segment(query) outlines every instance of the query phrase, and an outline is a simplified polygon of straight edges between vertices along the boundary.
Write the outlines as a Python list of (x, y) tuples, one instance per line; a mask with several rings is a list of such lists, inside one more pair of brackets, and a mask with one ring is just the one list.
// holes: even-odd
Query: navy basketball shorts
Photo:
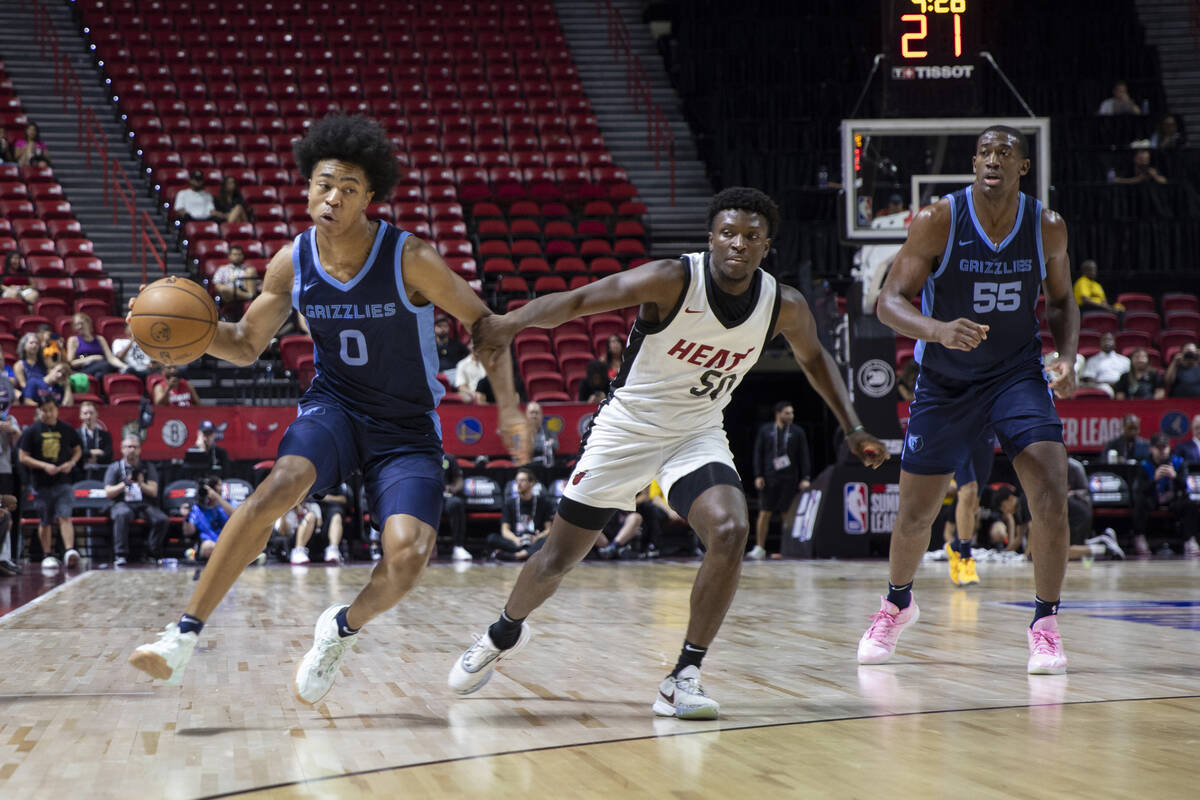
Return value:
[(955, 471), (954, 478), (956, 485), (960, 487), (973, 482), (979, 483), (980, 490), (989, 480), (995, 456), (995, 437), (989, 427), (984, 429), (971, 447), (966, 462)]
[(1055, 410), (1050, 392), (1040, 364), (1034, 363), (989, 379), (966, 381), (948, 378), (923, 368), (918, 375), (901, 460), (902, 470), (915, 474), (937, 475), (955, 473), (965, 466), (985, 429), (990, 428), (1011, 460), (1032, 443), (1044, 441), (1062, 443), (1062, 424)]
[(330, 493), (356, 472), (364, 477), (367, 504), (373, 523), (382, 529), (388, 518), (397, 513), (415, 517), (436, 529), (441, 515), (443, 492), (442, 452), (439, 444), (420, 432), (422, 425), (407, 426), (402, 422), (385, 422), (356, 414), (336, 403), (310, 401), (301, 406), (301, 415), (290, 425), (279, 446), (278, 457), (298, 455), (312, 462), (317, 472), (312, 493)]

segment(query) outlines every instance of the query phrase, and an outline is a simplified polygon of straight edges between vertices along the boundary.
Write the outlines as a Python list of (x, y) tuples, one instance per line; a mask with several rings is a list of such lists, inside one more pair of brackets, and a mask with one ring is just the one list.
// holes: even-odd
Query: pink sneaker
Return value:
[(914, 599), (908, 607), (902, 611), (895, 605), (887, 601), (886, 597), (881, 597), (881, 610), (870, 617), (872, 623), (860, 640), (857, 657), (860, 664), (878, 664), (887, 662), (893, 654), (901, 631), (919, 619), (919, 609)]
[(1030, 655), (1027, 667), (1028, 674), (1047, 674), (1054, 675), (1066, 673), (1067, 659), (1062, 649), (1061, 636), (1058, 629), (1056, 616), (1052, 615), (1040, 618), (1027, 632)]

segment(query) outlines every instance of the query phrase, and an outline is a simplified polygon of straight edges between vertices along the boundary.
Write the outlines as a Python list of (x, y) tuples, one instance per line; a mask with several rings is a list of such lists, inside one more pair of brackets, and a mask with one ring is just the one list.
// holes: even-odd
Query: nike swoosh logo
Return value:
[(961, 240), (958, 242), (958, 246), (963, 247), (961, 246), (966, 246), (972, 244), (974, 240), (970, 240), (962, 241)]
[(696, 310), (689, 308), (685, 308), (685, 313), (697, 314), (702, 313), (703, 313), (703, 309), (697, 310)]
[(317, 286), (317, 282), (313, 281), (303, 286), (303, 290), (307, 292)]
[(669, 696), (664, 693), (660, 691), (660, 696), (668, 703), (674, 705), (674, 696), (675, 694), (673, 690), (670, 696)]

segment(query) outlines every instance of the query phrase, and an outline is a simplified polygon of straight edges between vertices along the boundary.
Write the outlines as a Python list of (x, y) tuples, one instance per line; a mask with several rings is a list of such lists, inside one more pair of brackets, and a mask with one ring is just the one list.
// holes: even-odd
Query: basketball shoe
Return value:
[(168, 624), (155, 642), (138, 646), (129, 659), (129, 664), (157, 679), (166, 681), (168, 685), (179, 685), (199, 637), (195, 632), (180, 633), (177, 621)]
[(914, 599), (908, 607), (903, 610), (898, 609), (895, 605), (887, 601), (886, 597), (881, 597), (881, 610), (870, 617), (872, 623), (860, 640), (857, 656), (859, 664), (878, 664), (887, 662), (893, 654), (900, 634), (904, 629), (919, 619), (919, 609)]
[(522, 623), (520, 634), (517, 642), (513, 647), (502, 650), (494, 645), (487, 632), (476, 639), (475, 643), (460, 656), (452, 667), (448, 677), (448, 686), (457, 693), (464, 695), (475, 692), (488, 682), (498, 661), (515, 654), (522, 649), (532, 636), (532, 632), (528, 623)]
[(357, 640), (359, 634), (343, 637), (339, 634), (336, 616), (349, 605), (340, 604), (328, 607), (319, 617), (314, 628), (314, 644), (302, 659), (296, 671), (293, 686), (295, 696), (303, 703), (314, 705), (331, 689), (345, 655)]
[(667, 676), (659, 686), (657, 697), (652, 706), (653, 713), (658, 716), (694, 720), (712, 720), (718, 718), (719, 704), (705, 694), (700, 682), (700, 669), (695, 666), (687, 666), (676, 676)]
[(975, 560), (972, 556), (967, 558), (961, 558), (959, 569), (959, 585), (966, 586), (980, 583)]
[(299, 547), (293, 547), (290, 552), (289, 562), (293, 565), (301, 565), (310, 563), (310, 558), (307, 552), (307, 548)]
[(1067, 659), (1063, 651), (1056, 615), (1049, 615), (1041, 618), (1026, 630), (1030, 654), (1027, 666), (1028, 674), (1047, 674), (1054, 675), (1066, 673)]
[(960, 576), (961, 560), (961, 556), (954, 547), (952, 543), (947, 542), (943, 548), (948, 558), (949, 576), (952, 583), (956, 586), (961, 585)]
[(340, 564), (342, 561), (341, 553), (339, 548), (334, 546), (327, 546), (324, 553), (324, 562), (329, 563)]
[(757, 545), (747, 553), (746, 558), (750, 560), (763, 560), (767, 558), (767, 553), (763, 547)]
[(73, 549), (68, 549), (64, 555), (63, 564), (65, 568), (71, 568), (79, 566), (80, 560), (80, 555), (77, 550)]

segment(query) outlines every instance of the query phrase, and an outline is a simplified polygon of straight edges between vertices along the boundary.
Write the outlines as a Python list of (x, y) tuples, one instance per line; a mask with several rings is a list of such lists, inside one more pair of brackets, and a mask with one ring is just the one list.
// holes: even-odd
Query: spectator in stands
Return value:
[(60, 363), (65, 363), (66, 345), (60, 334), (45, 323), (38, 325), (37, 333), (42, 349), (42, 359), (48, 372), (52, 367)]
[(227, 451), (222, 447), (216, 444), (217, 430), (215, 424), (209, 420), (202, 420), (199, 426), (195, 443), (186, 453), (191, 454), (207, 454), (207, 469), (221, 475), (227, 474), (229, 469), (229, 459)]
[(1009, 552), (1022, 552), (1027, 537), (1031, 517), (1024, 497), (1005, 485), (995, 491), (991, 507), (992, 511), (987, 539), (992, 545), (1003, 548)]
[(543, 410), (541, 404), (536, 402), (529, 402), (526, 407), (526, 417), (529, 429), (532, 433), (531, 464), (538, 465), (547, 468), (553, 467), (558, 449), (558, 434), (546, 429)]
[(221, 479), (213, 475), (200, 479), (197, 486), (197, 500), (191, 507), (184, 528), (185, 535), (199, 535), (200, 539), (199, 545), (194, 554), (196, 560), (207, 561), (223, 528), (234, 510), (233, 506), (221, 495)]
[(343, 560), (340, 548), (344, 530), (344, 521), (347, 511), (351, 491), (347, 483), (341, 483), (335, 493), (326, 494), (320, 498), (319, 511), (325, 521), (327, 541), (324, 556), (324, 562), (338, 564)]
[(32, 276), (21, 255), (18, 251), (9, 251), (4, 259), (3, 286), (0, 290), (0, 297), (7, 298), (17, 298), (25, 301), (31, 314), (33, 306), (39, 297), (39, 293), (32, 286)]
[(1172, 360), (1166, 371), (1165, 380), (1168, 395), (1172, 397), (1180, 397), (1193, 398), (1200, 397), (1200, 352), (1198, 352), (1196, 343), (1190, 342), (1182, 347)]
[(185, 379), (179, 376), (178, 369), (175, 365), (165, 365), (160, 378), (156, 380), (152, 377), (150, 381), (153, 404), (159, 406), (168, 405), (178, 407), (188, 407), (200, 405), (200, 399), (194, 387)]
[(292, 565), (301, 565), (310, 563), (307, 547), (308, 543), (321, 520), (319, 507), (317, 503), (309, 501), (300, 503), (284, 514), (275, 524), (276, 532), (288, 539), (294, 536), (294, 542), (290, 550), (289, 561)]
[(47, 147), (41, 139), (40, 130), (37, 124), (31, 122), (26, 125), (23, 137), (16, 140), (13, 145), (13, 150), (18, 164), (22, 166), (30, 165), (41, 166), (51, 166)]
[(0, 494), (0, 577), (11, 577), (21, 574), (21, 569), (14, 560), (14, 553), (18, 552), (20, 547), (17, 534), (17, 526), (13, 525), (13, 513), (17, 510), (18, 502), (16, 496), (11, 494)]
[(904, 205), (903, 197), (897, 193), (890, 195), (886, 206), (882, 208), (875, 214), (876, 218), (898, 214), (906, 214), (907, 210)]
[(96, 405), (90, 401), (86, 401), (79, 405), (79, 419), (81, 424), (77, 431), (81, 441), (82, 453), (80, 464), (83, 477), (89, 479), (100, 478), (114, 459), (114, 452), (112, 435), (98, 424), (99, 420)]
[(1131, 98), (1126, 81), (1118, 81), (1113, 85), (1112, 95), (1101, 103), (1097, 114), (1106, 116), (1119, 115), (1139, 115), (1143, 112), (1141, 106)]
[(1094, 517), (1088, 477), (1082, 463), (1074, 458), (1068, 458), (1068, 491), (1067, 496), (1070, 543), (1068, 554), (1070, 559), (1094, 558), (1103, 556), (1107, 552), (1115, 559), (1124, 559), (1124, 552), (1117, 542), (1114, 531), (1109, 527), (1099, 535), (1094, 535), (1093, 521)]
[(1132, 161), (1132, 168), (1129, 176), (1119, 176), (1114, 179), (1114, 183), (1125, 184), (1137, 184), (1151, 182), (1165, 184), (1169, 182), (1151, 162), (1151, 151), (1146, 148), (1139, 148), (1134, 153)]
[(1118, 313), (1125, 309), (1121, 304), (1108, 304), (1103, 286), (1097, 281), (1098, 269), (1097, 262), (1093, 259), (1087, 259), (1081, 263), (1081, 275), (1074, 284), (1074, 296), (1082, 312), (1097, 310), (1101, 310)]
[[(1135, 551), (1140, 555), (1149, 555), (1151, 551), (1146, 538), (1147, 527), (1150, 513), (1157, 509), (1169, 510), (1171, 519), (1178, 522), (1183, 541), (1183, 554), (1190, 557), (1200, 555), (1200, 545), (1196, 540), (1198, 518), (1197, 503), (1190, 499), (1187, 480), (1188, 466), (1181, 457), (1171, 455), (1168, 435), (1158, 431), (1150, 439), (1150, 457), (1140, 462), (1145, 474), (1133, 491), (1133, 526)], [(1170, 547), (1164, 544), (1163, 554), (1171, 555)]]
[(1149, 457), (1149, 441), (1140, 436), (1140, 418), (1135, 414), (1130, 413), (1124, 416), (1122, 420), (1122, 434), (1106, 442), (1103, 449), (1105, 453), (1115, 452), (1117, 459), (1125, 461), (1138, 461)]
[(43, 553), (43, 567), (56, 570), (60, 563), (52, 554), (52, 525), (57, 519), (65, 551), (64, 564), (69, 568), (78, 564), (80, 555), (74, 548), (74, 530), (71, 517), (73, 499), (72, 486), (69, 476), (81, 457), (81, 446), (76, 431), (59, 419), (59, 409), (53, 395), (47, 395), (39, 407), (40, 417), (26, 428), (19, 441), (18, 450), (20, 464), (29, 470), (35, 502), (39, 515), (38, 533)]
[(173, 208), (174, 213), (178, 219), (184, 222), (193, 221), (216, 220), (214, 200), (213, 195), (204, 189), (205, 176), (202, 170), (195, 169), (190, 173), (189, 187), (179, 191), (176, 195)]
[(1114, 396), (1117, 400), (1134, 399), (1161, 399), (1166, 396), (1165, 382), (1161, 371), (1151, 366), (1147, 352), (1144, 348), (1138, 347), (1129, 354), (1130, 368), (1113, 386)]
[(74, 402), (74, 394), (69, 380), (70, 374), (69, 367), (65, 364), (60, 363), (50, 368), (44, 377), (34, 377), (27, 382), (22, 398), (25, 405), (40, 406), (45, 398), (50, 397), (54, 399), (57, 406), (72, 406)]
[(1115, 351), (1115, 335), (1108, 331), (1100, 336), (1100, 352), (1087, 359), (1083, 370), (1079, 376), (1079, 385), (1100, 388), (1112, 396), (1113, 386), (1131, 369), (1131, 362), (1129, 358), (1120, 354)]
[(540, 549), (548, 535), (553, 514), (549, 498), (534, 491), (536, 479), (532, 471), (523, 467), (516, 474), (516, 495), (505, 497), (500, 533), (491, 533), (487, 538), (488, 545), (492, 550), (491, 557), (506, 560), (523, 561)]
[(434, 328), (435, 338), (439, 360), (439, 372), (444, 373), (451, 385), (455, 385), (456, 369), (458, 362), (469, 356), (468, 348), (459, 340), (451, 335), (451, 322), (449, 318), (444, 316), (439, 316), (435, 321)]
[(608, 376), (610, 380), (615, 380), (620, 371), (623, 356), (625, 348), (625, 342), (619, 335), (613, 334), (608, 337), (606, 342), (604, 362), (605, 360), (608, 370)]
[(1165, 149), (1173, 149), (1185, 146), (1184, 138), (1179, 129), (1177, 117), (1168, 113), (1162, 117), (1155, 131), (1150, 137), (1149, 144), (1150, 148)]
[(756, 545), (748, 554), (748, 558), (758, 560), (766, 558), (765, 544), (772, 516), (779, 514), (784, 523), (793, 515), (798, 493), (809, 489), (811, 474), (811, 463), (806, 435), (803, 429), (793, 424), (794, 416), (793, 403), (779, 400), (774, 406), (774, 421), (763, 424), (755, 440), (753, 461), (754, 467), (754, 484), (759, 493), (759, 510), (756, 522)]
[(466, 508), (462, 494), (464, 483), (463, 472), (455, 457), (444, 453), (442, 460), (444, 481), (442, 519), (450, 529), (453, 548), (451, 558), (455, 561), (472, 561), (472, 556), (465, 546), (466, 524)]
[[(16, 397), (16, 391), (6, 375), (0, 374), (0, 496), (17, 495), (17, 487), (13, 467), (15, 449), (21, 433), (21, 425), (9, 412), (12, 404)], [(10, 529), (4, 546), (16, 550), (16, 541), (19, 537), (19, 529)], [(0, 553), (0, 568), (6, 557), (11, 562), (11, 553), (6, 556)], [(3, 524), (3, 514), (0, 514), (0, 528)], [(0, 575), (5, 573), (0, 569)]]
[(130, 333), (128, 324), (125, 326), (125, 336), (114, 340), (111, 349), (115, 358), (122, 363), (121, 372), (134, 375), (143, 379), (154, 371), (154, 362), (140, 347)]
[[(495, 404), (495, 396), (489, 376), (485, 375), (477, 382), (473, 401), (477, 404)], [(512, 371), (514, 388), (521, 403), (525, 403), (528, 399), (526, 387), (518, 369), (518, 362), (514, 355), (512, 359)]]
[(214, 210), (211, 215), (219, 221), (234, 223), (248, 221), (250, 217), (236, 178), (232, 176), (225, 176), (221, 182), (221, 186), (213, 200)]
[(67, 341), (67, 353), (66, 358), (72, 370), (97, 378), (112, 372), (119, 371), (124, 365), (115, 357), (103, 336), (95, 333), (91, 316), (77, 312), (72, 318), (74, 334)]
[(1191, 438), (1182, 440), (1176, 446), (1172, 454), (1178, 457), (1185, 463), (1191, 465), (1200, 465), (1200, 413), (1191, 419)]
[[(644, 519), (638, 510), (630, 511), (619, 510), (610, 519), (603, 530), (597, 535), (596, 554), (599, 558), (607, 560), (632, 558), (636, 557), (632, 543), (642, 532)], [(641, 504), (646, 494), (645, 490), (638, 495), (637, 504)]]
[(598, 403), (603, 401), (608, 394), (610, 383), (608, 376), (608, 366), (605, 361), (595, 360), (586, 365), (584, 379), (579, 383), (578, 400), (581, 402)]
[(897, 375), (897, 386), (898, 392), (902, 400), (906, 402), (911, 402), (914, 398), (915, 383), (919, 372), (919, 365), (914, 358), (908, 358), (903, 365)]
[(455, 379), (454, 384), (463, 402), (470, 403), (475, 402), (475, 394), (479, 381), (486, 377), (486, 373), (482, 364), (476, 356), (472, 345), (468, 343), (469, 350), (467, 356), (461, 359), (455, 366)]
[(103, 479), (106, 497), (114, 502), (109, 512), (113, 525), (114, 566), (124, 566), (130, 557), (129, 532), (133, 519), (141, 517), (150, 523), (149, 552), (152, 557), (158, 558), (166, 538), (169, 520), (167, 516), (158, 506), (158, 474), (154, 464), (141, 460), (141, 441), (136, 435), (128, 435), (122, 440), (122, 458), (108, 465)]
[(23, 394), (26, 386), (31, 379), (44, 377), (47, 371), (46, 366), (42, 358), (42, 349), (36, 333), (25, 333), (18, 342), (17, 351), (18, 357), (13, 366), (15, 386)]
[(12, 146), (8, 140), (7, 133), (3, 128), (0, 128), (0, 163), (16, 163), (16, 158)]
[(259, 275), (255, 268), (245, 263), (245, 254), (242, 247), (236, 244), (229, 248), (229, 262), (218, 268), (213, 275), (212, 282), (217, 294), (223, 315), (231, 321), (239, 321), (245, 308), (259, 293)]

